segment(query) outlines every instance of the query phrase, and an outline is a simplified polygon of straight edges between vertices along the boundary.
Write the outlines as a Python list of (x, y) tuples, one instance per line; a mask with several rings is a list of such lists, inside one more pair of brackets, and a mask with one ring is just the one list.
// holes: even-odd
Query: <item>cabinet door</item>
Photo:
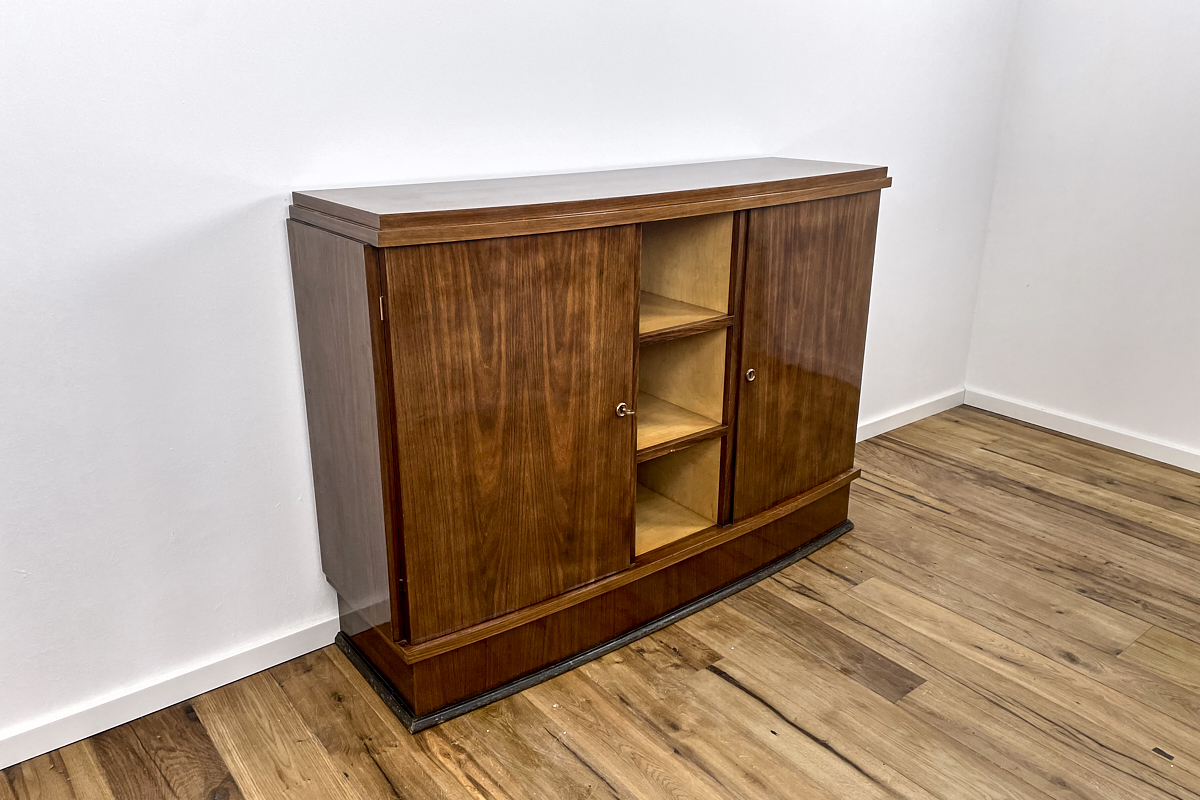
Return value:
[(629, 565), (633, 533), (635, 417), (616, 417), (616, 405), (633, 403), (633, 351), (636, 335), (638, 244), (634, 225), (541, 235), (394, 248), (385, 251), (403, 542), (411, 641), (422, 641), (549, 598)]
[(734, 517), (739, 520), (808, 490), (852, 467), (879, 199), (879, 191), (750, 211), (747, 237), (741, 366), (734, 479)]

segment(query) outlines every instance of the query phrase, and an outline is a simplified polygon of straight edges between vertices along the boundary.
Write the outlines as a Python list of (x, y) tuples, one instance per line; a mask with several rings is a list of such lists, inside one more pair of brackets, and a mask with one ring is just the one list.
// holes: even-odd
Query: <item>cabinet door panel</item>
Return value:
[(395, 248), (386, 250), (398, 465), (412, 641), (421, 641), (532, 604), (628, 566), (633, 530), (634, 417), (617, 418), (616, 404), (633, 401), (633, 349), (637, 334), (637, 235), (633, 225), (553, 234)]
[[(734, 482), (734, 518), (741, 519), (812, 488), (853, 466), (854, 449), (879, 201), (878, 191), (754, 210), (749, 212), (744, 298), (744, 320)], [(744, 375), (747, 369), (755, 370), (755, 380), (746, 382)]]

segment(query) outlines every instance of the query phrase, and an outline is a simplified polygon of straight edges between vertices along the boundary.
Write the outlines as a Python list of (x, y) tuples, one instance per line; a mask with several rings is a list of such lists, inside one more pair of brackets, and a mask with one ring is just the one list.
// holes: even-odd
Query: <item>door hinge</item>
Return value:
[(379, 309), (380, 321), (384, 321), (384, 299), (383, 295), (379, 295)]

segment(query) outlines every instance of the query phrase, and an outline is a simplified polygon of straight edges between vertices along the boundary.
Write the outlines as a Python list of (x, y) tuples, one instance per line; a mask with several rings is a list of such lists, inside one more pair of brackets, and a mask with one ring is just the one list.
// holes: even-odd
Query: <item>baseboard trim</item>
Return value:
[(417, 715), (390, 682), (370, 662), (344, 634), (338, 633), (336, 642), (350, 661), (393, 712), (410, 733), (416, 733), (525, 690), (616, 650), (664, 628), (683, 618), (723, 600), (808, 556), (853, 529), (853, 522), (846, 520), (815, 539), (738, 580), (645, 623), (616, 637), (554, 664), (475, 696), (425, 714)]
[(1078, 418), (1067, 414), (1033, 406), (1015, 400), (968, 388), (965, 392), (964, 404), (1006, 416), (1014, 419), (1141, 456), (1173, 466), (1200, 473), (1200, 453), (1188, 449)]
[(965, 391), (959, 390), (912, 407), (885, 415), (858, 425), (856, 441), (860, 442), (963, 404)]
[(124, 692), (116, 696), (76, 708), (47, 721), (38, 721), (20, 730), (0, 734), (0, 768), (7, 767), (157, 711), (333, 643), (339, 628), (338, 617), (333, 618), (211, 662)]

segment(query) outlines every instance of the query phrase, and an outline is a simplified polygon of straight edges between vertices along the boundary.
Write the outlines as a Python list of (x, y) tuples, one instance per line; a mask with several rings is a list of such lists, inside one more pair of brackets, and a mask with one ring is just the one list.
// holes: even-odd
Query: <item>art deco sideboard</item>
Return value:
[(323, 569), (341, 602), (340, 645), (411, 730), (419, 730), (538, 682), (655, 630), (793, 562), (847, 530), (849, 484), (855, 477), (854, 446), (880, 190), (891, 184), (886, 168), (783, 159), (752, 159), (575, 174), (294, 193), (288, 224)]

